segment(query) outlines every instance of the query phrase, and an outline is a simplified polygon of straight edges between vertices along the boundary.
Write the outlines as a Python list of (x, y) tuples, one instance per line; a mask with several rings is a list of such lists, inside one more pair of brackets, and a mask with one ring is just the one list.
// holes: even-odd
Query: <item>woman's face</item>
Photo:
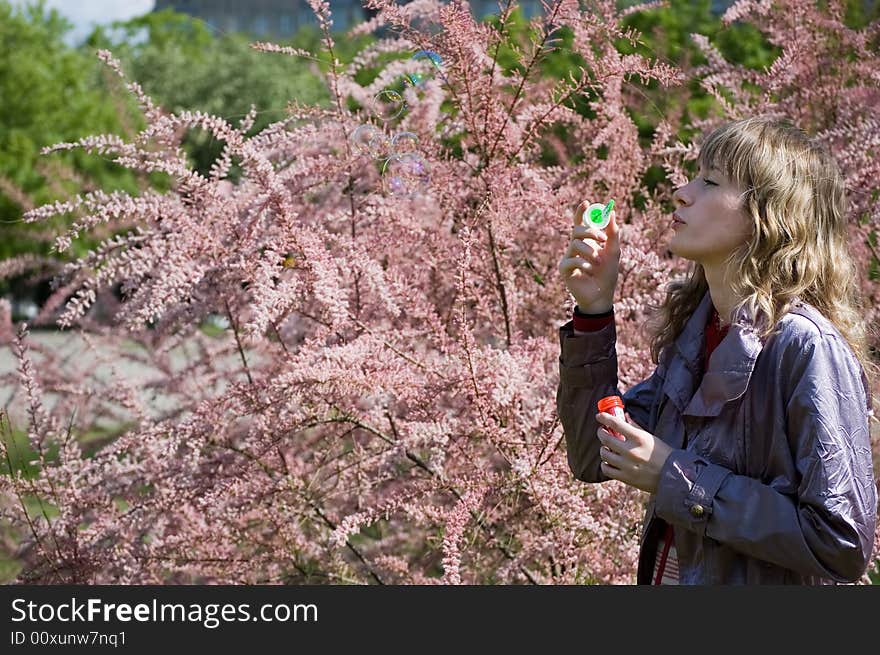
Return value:
[(708, 170), (701, 167), (698, 176), (674, 192), (673, 199), (677, 207), (675, 213), (685, 224), (676, 223), (667, 248), (675, 255), (700, 263), (707, 270), (721, 267), (728, 256), (750, 238), (753, 230), (750, 218), (740, 206), (740, 198), (743, 191), (736, 186), (720, 171), (713, 168)]

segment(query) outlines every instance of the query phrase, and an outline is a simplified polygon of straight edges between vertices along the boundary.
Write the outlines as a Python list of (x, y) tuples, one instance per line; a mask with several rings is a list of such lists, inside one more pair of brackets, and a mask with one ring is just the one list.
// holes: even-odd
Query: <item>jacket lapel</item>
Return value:
[(748, 386), (757, 358), (764, 347), (753, 328), (753, 322), (749, 317), (742, 315), (731, 326), (727, 334), (712, 353), (707, 372), (702, 374), (703, 355), (705, 347), (705, 326), (712, 308), (710, 295), (708, 290), (675, 342), (676, 357), (672, 357), (663, 390), (683, 416), (718, 416), (725, 403), (740, 397)]

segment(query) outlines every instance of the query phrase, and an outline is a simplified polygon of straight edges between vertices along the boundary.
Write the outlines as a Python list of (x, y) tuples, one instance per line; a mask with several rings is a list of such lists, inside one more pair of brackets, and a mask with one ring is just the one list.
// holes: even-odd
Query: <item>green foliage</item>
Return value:
[[(733, 63), (757, 69), (767, 66), (778, 56), (779, 50), (770, 45), (756, 27), (746, 23), (736, 23), (725, 28), (718, 17), (712, 14), (710, 0), (669, 0), (669, 6), (629, 14), (621, 23), (621, 29), (636, 31), (639, 35), (635, 43), (622, 37), (613, 44), (621, 54), (640, 54), (649, 61), (666, 63), (686, 72), (707, 62), (691, 38), (692, 33), (703, 34)], [(683, 87), (672, 90), (658, 87), (655, 81), (644, 84), (637, 78), (627, 80), (628, 110), (638, 129), (643, 145), (649, 145), (659, 120), (682, 113), (682, 131), (678, 136), (683, 139), (689, 138), (686, 126), (696, 117), (703, 119), (719, 111), (716, 101), (700, 87), (699, 80), (691, 80)], [(553, 47), (536, 62), (534, 68), (542, 78), (567, 79), (569, 74), (579, 77), (578, 66), (586, 66), (583, 58), (572, 51), (573, 31), (568, 27), (562, 27), (552, 34)], [(497, 60), (501, 69), (508, 73), (516, 68), (525, 73), (523, 65), (517, 62), (516, 50), (529, 48), (529, 40), (540, 42), (541, 37), (518, 8), (510, 16), (505, 26), (505, 38), (499, 48)], [(567, 100), (565, 104), (587, 118), (595, 118), (589, 104), (597, 98), (592, 94), (583, 94)], [(499, 15), (488, 16), (485, 22), (500, 30)], [(556, 163), (552, 151), (546, 149), (544, 155), (548, 166)], [(555, 135), (563, 138), (564, 130)], [(634, 4), (621, 1), (621, 6)]]
[[(861, 29), (880, 18), (880, 3), (876, 0), (846, 0), (845, 5), (845, 9), (843, 21), (846, 26), (852, 29)], [(821, 6), (827, 5), (827, 0), (820, 1)]]
[[(708, 62), (690, 35), (702, 34), (733, 64), (756, 70), (766, 69), (781, 53), (781, 49), (771, 44), (754, 23), (738, 21), (724, 27), (720, 15), (713, 14), (711, 0), (668, 0), (668, 6), (633, 13), (623, 19), (620, 26), (624, 30), (635, 30), (639, 35), (635, 43), (623, 38), (615, 42), (615, 48), (622, 54), (639, 54), (649, 61), (666, 63), (685, 72), (689, 80), (684, 86), (672, 89), (662, 88), (654, 80), (644, 84), (638, 78), (626, 80), (627, 110), (638, 129), (643, 146), (649, 146), (659, 121), (666, 119), (679, 126), (676, 137), (686, 142), (694, 138), (693, 122), (722, 114), (718, 103), (689, 72)], [(535, 65), (542, 78), (565, 79), (570, 75), (579, 76), (578, 67), (586, 65), (583, 58), (572, 51), (573, 31), (565, 26), (552, 34), (557, 43)], [(498, 51), (497, 60), (501, 69), (507, 73), (515, 69), (525, 73), (525, 67), (517, 61), (516, 50), (529, 50), (529, 41), (540, 42), (541, 36), (517, 8), (504, 25), (505, 37)], [(880, 3), (866, 3), (861, 0), (846, 0), (845, 24), (854, 29), (860, 29), (880, 16)], [(592, 93), (569, 98), (565, 104), (587, 118), (595, 118), (589, 106), (596, 98)], [(666, 179), (662, 168), (652, 166), (642, 179), (645, 189), (652, 190)], [(555, 154), (545, 139), (542, 143), (542, 161), (546, 166), (559, 164)], [(549, 133), (561, 140), (565, 140), (565, 128), (553, 125)], [(497, 30), (501, 29), (499, 15), (493, 15), (484, 20)], [(637, 4), (628, 0), (617, 3), (621, 7)], [(636, 198), (635, 205), (642, 206), (645, 198)]]
[[(38, 475), (39, 469), (38, 462), (40, 457), (30, 444), (26, 430), (11, 429), (5, 414), (0, 419), (0, 438), (2, 454), (0, 458), (0, 474), (9, 475), (20, 475), (27, 479), (33, 479)], [(54, 460), (57, 456), (58, 448), (54, 447), (52, 455)]]
[[(319, 54), (320, 62), (305, 58), (257, 51), (249, 46), (253, 41), (265, 39), (238, 32), (214, 34), (202, 20), (167, 9), (113, 25), (110, 30), (96, 29), (87, 41), (91, 48), (107, 48), (119, 58), (128, 77), (137, 81), (157, 103), (172, 112), (200, 111), (225, 118), (236, 126), (254, 105), (258, 113), (250, 135), (287, 116), (287, 103), (294, 100), (303, 105), (329, 106), (331, 99), (327, 84), (323, 77), (329, 57), (321, 51), (320, 35), (316, 27), (304, 27), (288, 42), (279, 42)], [(197, 171), (207, 172), (224, 145), (199, 129), (185, 136), (184, 145)], [(371, 37), (341, 40), (344, 45), (337, 55), (344, 62)]]
[[(59, 232), (70, 219), (58, 218), (54, 224), (31, 226), (20, 223), (23, 203), (36, 206), (96, 188), (136, 193), (147, 186), (166, 188), (170, 183), (164, 175), (139, 176), (110, 162), (107, 158), (77, 151), (40, 156), (40, 148), (62, 141), (72, 141), (92, 134), (115, 133), (130, 139), (143, 125), (143, 118), (123, 84), (93, 55), (97, 48), (108, 48), (119, 59), (129, 79), (137, 81), (156, 102), (171, 111), (193, 110), (218, 115), (237, 125), (254, 104), (258, 112), (251, 134), (286, 116), (288, 102), (328, 106), (331, 101), (327, 83), (331, 60), (316, 26), (303, 27), (292, 39), (279, 42), (312, 52), (317, 60), (256, 51), (248, 45), (261, 37), (239, 33), (216, 33), (201, 20), (166, 9), (95, 31), (83, 47), (73, 50), (61, 41), (71, 25), (41, 4), (31, 9), (12, 9), (7, 0), (0, 0), (0, 135), (0, 260), (22, 252), (49, 253), (51, 243), (36, 232)], [(669, 6), (630, 14), (620, 26), (642, 33), (635, 45), (622, 38), (613, 45), (623, 54), (639, 53), (651, 60), (665, 62), (687, 71), (705, 61), (689, 35), (702, 33), (733, 63), (756, 69), (768, 66), (779, 53), (752, 23), (737, 22), (725, 28), (710, 9), (710, 0), (669, 0)], [(681, 114), (678, 138), (690, 140), (689, 123), (719, 113), (716, 101), (693, 79), (681, 88), (667, 89), (632, 78), (626, 81), (628, 109), (644, 145), (650, 143), (659, 120)], [(573, 31), (564, 26), (553, 33), (551, 46), (531, 65), (530, 76), (562, 80), (585, 62), (571, 50)], [(516, 52), (531, 49), (530, 39), (540, 43), (542, 37), (518, 6), (508, 19), (497, 56), (499, 68), (508, 73), (517, 68), (524, 72)], [(206, 173), (224, 146), (202, 130), (192, 130), (182, 142), (196, 169)], [(880, 16), (880, 3), (846, 0), (846, 25), (858, 29)], [(368, 35), (351, 39), (335, 33), (334, 56), (343, 66), (376, 37)], [(590, 93), (569, 98), (565, 103), (586, 117), (593, 117)], [(368, 83), (389, 60), (407, 56), (387, 52), (374, 68), (360, 72), (359, 82)], [(79, 256), (96, 245), (87, 234), (74, 242), (73, 255)], [(554, 149), (544, 139), (542, 161), (548, 165), (557, 164)], [(649, 188), (663, 180), (662, 171), (651, 169), (644, 180)], [(559, 125), (550, 130), (560, 141), (566, 139), (566, 130)], [(498, 13), (486, 17), (483, 21), (499, 29)], [(460, 144), (450, 141), (446, 146), (461, 155)]]
[[(36, 232), (47, 230), (47, 225), (27, 225), (20, 222), (23, 204), (39, 205), (56, 200), (65, 199), (80, 191), (84, 183), (107, 190), (122, 189), (134, 193), (138, 189), (133, 173), (102, 158), (75, 152), (40, 155), (40, 149), (61, 141), (72, 141), (92, 134), (119, 133), (122, 127), (115, 104), (99, 84), (102, 64), (92, 55), (70, 49), (61, 39), (71, 27), (56, 11), (47, 12), (42, 4), (24, 9), (14, 9), (4, 0), (0, 0), (0, 99), (0, 248), (0, 260), (24, 252), (48, 254), (52, 243), (36, 237)], [(62, 221), (51, 227), (60, 228)]]
[[(328, 105), (331, 97), (322, 76), (331, 68), (317, 27), (304, 27), (287, 44), (318, 54), (320, 61), (257, 51), (248, 46), (254, 39), (238, 32), (216, 36), (199, 20), (167, 9), (113, 25), (110, 29), (97, 28), (81, 48), (68, 47), (62, 39), (72, 26), (55, 11), (47, 11), (43, 3), (28, 9), (13, 9), (7, 0), (0, 1), (0, 99), (0, 260), (28, 251), (49, 256), (52, 242), (37, 233), (60, 233), (72, 218), (58, 217), (53, 223), (23, 224), (20, 219), (26, 205), (36, 206), (71, 197), (92, 189), (123, 190), (136, 196), (144, 188), (168, 189), (170, 182), (164, 174), (140, 175), (113, 163), (106, 157), (76, 151), (39, 155), (40, 149), (64, 141), (73, 141), (91, 135), (113, 133), (130, 140), (145, 124), (142, 114), (122, 81), (94, 56), (97, 49), (107, 48), (120, 60), (129, 81), (137, 81), (157, 104), (173, 112), (188, 110), (216, 114), (237, 125), (254, 104), (258, 113), (251, 135), (287, 115), (287, 102), (294, 100), (307, 105)], [(196, 169), (206, 173), (224, 146), (202, 130), (192, 130), (182, 142)], [(334, 55), (343, 65), (375, 37), (367, 36), (356, 39), (338, 38)], [(71, 256), (79, 257), (98, 244), (88, 235), (83, 235), (73, 243)], [(0, 282), (0, 293), (9, 292), (9, 280)]]
[[(667, 7), (631, 14), (623, 20), (623, 27), (637, 30), (642, 35), (635, 46), (624, 40), (617, 42), (617, 48), (624, 54), (638, 53), (649, 59), (666, 63), (687, 72), (708, 62), (693, 40), (691, 34), (702, 34), (732, 63), (755, 69), (765, 68), (778, 56), (779, 50), (773, 47), (754, 26), (748, 23), (735, 23), (727, 27), (722, 26), (720, 18), (712, 13), (710, 0), (670, 0)], [(630, 87), (642, 101), (634, 103), (630, 110), (644, 143), (649, 142), (659, 121), (665, 117), (681, 113), (683, 130), (677, 135), (684, 140), (691, 137), (685, 127), (697, 118), (704, 119), (719, 111), (716, 101), (693, 78), (680, 92), (671, 93), (665, 89), (659, 89), (656, 81), (645, 85), (636, 80), (630, 81)]]

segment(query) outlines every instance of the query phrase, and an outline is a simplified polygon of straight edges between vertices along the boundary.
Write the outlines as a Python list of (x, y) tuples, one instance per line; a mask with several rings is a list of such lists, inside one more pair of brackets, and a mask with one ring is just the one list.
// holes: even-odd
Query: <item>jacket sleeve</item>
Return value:
[(556, 400), (557, 413), (565, 435), (569, 466), (576, 479), (586, 482), (603, 482), (610, 479), (601, 472), (597, 431), (600, 424), (595, 420), (598, 400), (609, 395), (621, 395), (626, 411), (634, 422), (648, 431), (653, 431), (656, 420), (654, 413), (656, 399), (663, 382), (662, 367), (658, 367), (650, 378), (632, 387), (623, 395), (618, 390), (616, 343), (616, 327), (613, 321), (599, 330), (579, 335), (573, 333), (573, 321), (569, 322), (559, 328), (560, 349), (559, 368), (559, 381)]
[(871, 391), (864, 388), (860, 365), (844, 342), (833, 336), (814, 335), (783, 359), (791, 374), (781, 382), (785, 421), (767, 421), (768, 429), (784, 429), (798, 477), (797, 488), (777, 488), (758, 479), (735, 474), (688, 451), (674, 450), (664, 465), (657, 490), (656, 514), (667, 521), (711, 538), (751, 556), (801, 573), (842, 582), (856, 582), (864, 573), (870, 561), (877, 516), (877, 501), (870, 446), (867, 399)]

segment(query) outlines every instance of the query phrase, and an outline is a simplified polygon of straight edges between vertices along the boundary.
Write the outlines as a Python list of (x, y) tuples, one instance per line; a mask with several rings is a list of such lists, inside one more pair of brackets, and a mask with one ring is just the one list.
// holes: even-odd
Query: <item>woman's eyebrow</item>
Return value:
[(713, 166), (708, 168), (705, 168), (701, 166), (699, 170), (701, 172), (705, 170), (706, 173), (713, 173), (720, 178), (724, 179), (724, 175), (719, 169)]

